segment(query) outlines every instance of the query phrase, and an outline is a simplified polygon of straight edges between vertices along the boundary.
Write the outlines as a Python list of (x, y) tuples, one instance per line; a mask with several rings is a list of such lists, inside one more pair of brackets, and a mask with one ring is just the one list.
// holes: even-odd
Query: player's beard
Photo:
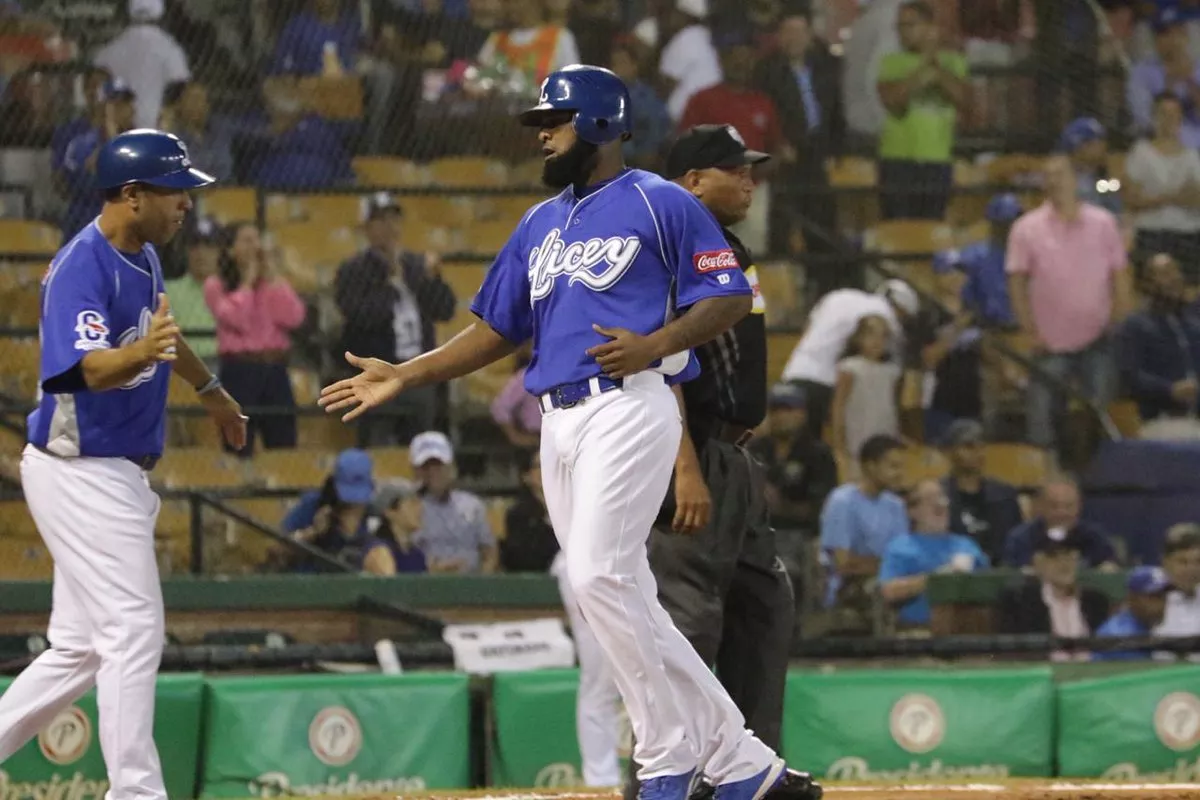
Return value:
[(578, 139), (567, 151), (544, 162), (542, 177), (543, 183), (553, 189), (560, 190), (572, 185), (586, 185), (587, 180), (594, 170), (598, 159), (598, 146)]

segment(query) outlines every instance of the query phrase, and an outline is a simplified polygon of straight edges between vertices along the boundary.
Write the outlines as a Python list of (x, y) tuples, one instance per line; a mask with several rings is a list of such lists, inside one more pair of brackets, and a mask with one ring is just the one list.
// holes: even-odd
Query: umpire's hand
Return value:
[(691, 535), (707, 526), (711, 513), (711, 496), (700, 469), (685, 468), (676, 470), (674, 484), (676, 510), (672, 526), (673, 532)]

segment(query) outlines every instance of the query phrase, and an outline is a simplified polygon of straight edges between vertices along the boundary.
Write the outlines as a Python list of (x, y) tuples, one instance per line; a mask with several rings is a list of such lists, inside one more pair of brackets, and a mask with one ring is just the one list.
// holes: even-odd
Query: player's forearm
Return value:
[(683, 315), (673, 320), (647, 337), (653, 343), (655, 357), (661, 359), (693, 348), (710, 341), (734, 325), (752, 310), (752, 298), (749, 294), (707, 298), (698, 302)]
[(476, 321), (443, 345), (403, 364), (406, 385), (410, 388), (441, 383), (468, 375), (513, 353), (518, 345), (510, 342), (482, 321)]
[(195, 354), (182, 336), (176, 342), (177, 359), (174, 364), (174, 368), (177, 374), (195, 388), (199, 389), (207, 384), (213, 377), (212, 373), (199, 357)]
[(156, 361), (139, 342), (123, 347), (91, 351), (84, 356), (80, 363), (82, 376), (89, 391), (103, 391), (116, 388), (125, 384)]
[(1036, 335), (1036, 328), (1034, 323), (1027, 293), (1028, 287), (1028, 276), (1021, 274), (1009, 275), (1008, 283), (1010, 298), (1014, 317), (1023, 333)]

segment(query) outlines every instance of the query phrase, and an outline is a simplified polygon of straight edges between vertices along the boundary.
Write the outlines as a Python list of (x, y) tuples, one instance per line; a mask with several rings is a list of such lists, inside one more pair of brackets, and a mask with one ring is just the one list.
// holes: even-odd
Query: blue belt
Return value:
[(613, 379), (601, 376), (578, 382), (560, 385), (539, 396), (539, 402), (543, 412), (547, 412), (553, 409), (571, 408), (587, 399), (623, 386), (623, 378)]
[(124, 456), (125, 459), (137, 465), (144, 470), (149, 471), (153, 469), (160, 459), (160, 456), (148, 454), (140, 456)]

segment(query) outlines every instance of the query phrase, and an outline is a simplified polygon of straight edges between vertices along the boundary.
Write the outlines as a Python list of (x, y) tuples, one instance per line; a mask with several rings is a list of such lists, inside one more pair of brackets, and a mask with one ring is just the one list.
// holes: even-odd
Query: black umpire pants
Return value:
[[(669, 491), (663, 511), (649, 537), (648, 554), (661, 602), (676, 625), (708, 665), (715, 666), (717, 676), (747, 720), (747, 727), (772, 749), (780, 750), (784, 693), (795, 610), (793, 586), (779, 557), (765, 499), (765, 474), (760, 465), (741, 448), (711, 439), (700, 453), (701, 466), (713, 501), (709, 525), (693, 534), (675, 534), (670, 529), (675, 510), (673, 490)], [(637, 795), (636, 765), (632, 761), (624, 796), (629, 800)]]

